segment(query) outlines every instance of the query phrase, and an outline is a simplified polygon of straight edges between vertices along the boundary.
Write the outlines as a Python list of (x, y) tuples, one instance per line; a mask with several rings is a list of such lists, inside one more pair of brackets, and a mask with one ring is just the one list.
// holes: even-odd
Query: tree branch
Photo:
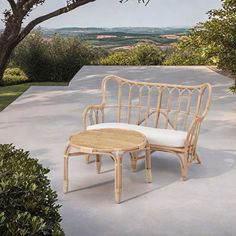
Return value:
[(16, 4), (14, 0), (7, 0), (9, 3), (13, 12), (15, 12), (16, 6)]
[(144, 0), (143, 1), (145, 4), (146, 5), (148, 5), (150, 1), (151, 0), (147, 0), (146, 2), (146, 4)]
[(150, 1), (151, 0), (138, 0), (138, 3), (142, 3), (145, 4), (146, 7)]
[[(143, 3), (146, 5), (144, 6), (149, 5), (147, 4), (151, 1), (149, 0), (138, 0), (138, 3)], [(120, 3), (125, 3), (129, 1), (130, 0), (120, 0)]]
[(35, 3), (38, 1), (36, 0), (29, 0), (31, 1), (28, 0), (18, 0), (16, 5), (18, 6), (16, 7), (22, 8), (26, 3), (30, 2), (30, 1)]
[(67, 6), (59, 9), (50, 13), (47, 14), (39, 17), (33, 20), (22, 30), (17, 39), (17, 42), (19, 42), (26, 37), (35, 26), (47, 20), (63, 14), (73, 10), (80, 6), (84, 5), (88, 3), (96, 1), (97, 0), (76, 0), (78, 1), (74, 2)]

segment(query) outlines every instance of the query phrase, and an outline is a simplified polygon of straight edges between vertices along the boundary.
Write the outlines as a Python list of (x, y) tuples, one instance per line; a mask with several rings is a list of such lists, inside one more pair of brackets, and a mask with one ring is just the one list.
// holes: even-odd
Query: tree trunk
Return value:
[(9, 61), (11, 55), (14, 49), (20, 41), (18, 38), (19, 33), (21, 29), (21, 20), (20, 22), (18, 18), (18, 21), (12, 16), (9, 17), (9, 21), (6, 24), (6, 26), (3, 32), (3, 33), (0, 34), (0, 84), (2, 83), (3, 79), (3, 75)]
[(0, 84), (2, 84), (3, 80), (3, 75), (8, 63), (12, 52), (14, 48), (14, 46), (7, 44), (2, 43), (2, 45), (0, 45)]
[(7, 56), (3, 55), (4, 56), (0, 55), (0, 85), (2, 83), (3, 77), (4, 72), (7, 66), (8, 59)]

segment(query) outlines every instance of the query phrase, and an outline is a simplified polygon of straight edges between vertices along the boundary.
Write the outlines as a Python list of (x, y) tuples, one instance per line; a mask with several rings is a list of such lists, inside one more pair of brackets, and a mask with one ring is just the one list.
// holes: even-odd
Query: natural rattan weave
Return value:
[[(64, 193), (68, 192), (68, 161), (70, 156), (77, 156), (87, 154), (96, 156), (96, 162), (97, 172), (100, 173), (101, 167), (101, 155), (105, 155), (109, 156), (114, 160), (115, 164), (115, 198), (117, 203), (120, 203), (121, 198), (122, 184), (122, 161), (123, 157), (126, 152), (131, 153), (135, 153), (140, 151), (145, 150), (146, 164), (146, 168), (147, 180), (149, 183), (152, 181), (151, 174), (150, 147), (145, 136), (143, 134), (136, 131), (123, 129), (100, 129), (98, 130), (84, 131), (77, 134), (71, 136), (65, 150), (64, 157)], [(70, 152), (73, 147), (78, 152)]]
[(72, 147), (78, 147), (83, 150), (89, 147), (92, 152), (103, 152), (124, 151), (129, 151), (136, 150), (137, 147), (144, 148), (146, 145), (146, 138), (138, 132), (129, 130), (121, 129), (101, 129), (97, 130), (90, 130), (82, 132), (77, 135), (74, 135), (69, 138)]
[[(186, 179), (187, 175), (188, 167), (194, 160), (200, 163), (200, 159), (196, 151), (199, 133), (202, 122), (207, 113), (211, 102), (212, 90), (211, 85), (207, 83), (194, 86), (157, 83), (152, 83), (132, 81), (111, 75), (106, 77), (102, 83), (102, 95), (103, 99), (101, 105), (91, 105), (86, 108), (84, 112), (84, 125), (85, 129), (90, 125), (110, 122), (134, 124), (157, 128), (187, 131), (187, 136), (183, 147), (162, 146), (150, 143), (152, 152), (159, 151), (175, 153), (179, 159), (180, 163), (182, 179)], [(135, 171), (137, 160), (142, 158), (132, 154), (131, 157), (132, 167)], [(111, 102), (108, 98), (110, 94), (108, 87), (109, 83), (112, 83), (113, 89)], [(117, 93), (114, 92), (114, 86), (117, 86)], [(113, 120), (106, 121), (112, 116)]]

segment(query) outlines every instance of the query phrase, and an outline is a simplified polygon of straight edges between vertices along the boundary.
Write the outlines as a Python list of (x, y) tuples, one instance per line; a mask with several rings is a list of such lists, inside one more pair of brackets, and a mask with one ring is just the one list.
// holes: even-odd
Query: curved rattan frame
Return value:
[[(152, 83), (132, 81), (117, 76), (111, 75), (104, 78), (102, 82), (102, 103), (99, 105), (91, 105), (86, 108), (83, 115), (84, 126), (85, 130), (87, 126), (87, 119), (89, 118), (89, 124), (97, 124), (100, 122), (104, 123), (105, 117), (105, 108), (110, 107), (107, 103), (107, 81), (113, 80), (117, 82), (119, 86), (118, 89), (118, 104), (114, 106), (118, 109), (117, 121), (120, 122), (122, 107), (128, 107), (127, 123), (129, 123), (131, 116), (131, 108), (138, 108), (136, 120), (136, 125), (142, 124), (147, 125), (150, 116), (155, 114), (155, 127), (158, 128), (159, 117), (162, 116), (166, 119), (166, 128), (177, 129), (178, 123), (178, 117), (182, 111), (184, 112), (185, 118), (183, 122), (183, 128), (186, 128), (188, 117), (192, 115), (194, 118), (187, 132), (188, 132), (184, 147), (180, 148), (166, 146), (162, 146), (150, 144), (152, 152), (159, 151), (174, 153), (179, 158), (181, 170), (181, 176), (184, 181), (187, 177), (188, 166), (194, 161), (200, 164), (201, 162), (196, 150), (201, 124), (209, 109), (211, 103), (212, 91), (211, 84), (207, 83), (195, 86), (189, 86), (172, 84), (156, 83)], [(168, 115), (172, 109), (169, 107), (163, 111), (162, 107), (162, 95), (164, 90), (168, 92), (168, 103), (170, 103), (173, 90), (178, 90), (178, 106), (176, 110), (176, 119), (174, 123), (170, 122)], [(143, 87), (148, 89), (147, 112), (144, 119), (140, 121), (141, 103)], [(150, 105), (151, 95), (151, 90), (153, 87), (159, 91), (157, 105), (155, 109), (152, 109)], [(138, 106), (132, 106), (132, 90), (133, 86), (138, 86), (139, 88)], [(197, 91), (198, 95), (198, 99), (195, 112), (191, 114), (190, 110), (191, 102), (193, 91)], [(126, 104), (122, 104), (122, 85), (129, 85), (129, 97)], [(185, 111), (180, 110), (181, 100), (184, 92), (188, 91), (188, 104)], [(136, 168), (137, 160), (142, 158), (132, 155), (131, 158), (131, 166), (134, 171)], [(204, 93), (207, 89), (208, 91), (207, 99), (204, 108), (202, 106)]]
[[(127, 129), (123, 130), (112, 129), (108, 130), (109, 136), (105, 135), (105, 144), (104, 141), (104, 129), (98, 129), (100, 130), (84, 131), (80, 132), (72, 135), (67, 143), (64, 153), (64, 193), (68, 193), (69, 181), (69, 172), (68, 170), (70, 157), (74, 156), (95, 155), (96, 157), (96, 165), (97, 173), (99, 174), (101, 170), (101, 156), (108, 156), (114, 161), (115, 167), (115, 198), (117, 203), (121, 203), (122, 187), (122, 164), (123, 156), (127, 153), (131, 154), (136, 152), (145, 151), (145, 156), (146, 178), (148, 183), (152, 182), (151, 166), (150, 147), (146, 137), (142, 133), (132, 130)], [(129, 147), (122, 145), (118, 148), (117, 148), (121, 141), (120, 136), (121, 138), (120, 132), (130, 140), (134, 137), (134, 135), (140, 139), (141, 137), (141, 140), (133, 142)], [(103, 139), (94, 147), (94, 143), (97, 143), (100, 136), (103, 136)], [(108, 148), (103, 147), (106, 143), (108, 139), (109, 141), (110, 147)], [(82, 134), (91, 133), (87, 137)]]

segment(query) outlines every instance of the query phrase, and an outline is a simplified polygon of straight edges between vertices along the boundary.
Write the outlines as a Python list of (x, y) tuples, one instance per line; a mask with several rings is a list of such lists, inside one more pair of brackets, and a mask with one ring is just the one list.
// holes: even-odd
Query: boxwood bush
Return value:
[(4, 73), (2, 84), (3, 85), (5, 86), (6, 85), (20, 84), (21, 83), (28, 82), (29, 80), (29, 79), (26, 75), (21, 69), (17, 68), (7, 68)]
[(24, 151), (21, 149), (17, 149), (11, 144), (0, 144), (0, 235), (8, 236), (12, 235), (16, 236), (20, 235), (24, 236), (33, 235), (64, 235), (63, 231), (60, 225), (61, 218), (59, 212), (58, 213), (60, 206), (56, 203), (57, 199), (57, 193), (51, 189), (49, 180), (46, 175), (50, 171), (45, 168), (35, 159), (29, 157), (29, 153)]

